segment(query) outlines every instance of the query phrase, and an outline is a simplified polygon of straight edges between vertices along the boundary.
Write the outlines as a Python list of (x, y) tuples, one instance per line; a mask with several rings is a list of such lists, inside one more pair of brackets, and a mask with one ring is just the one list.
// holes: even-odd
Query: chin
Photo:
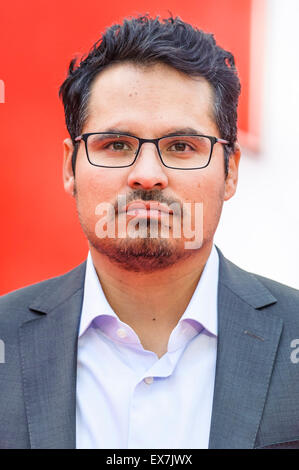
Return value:
[(192, 250), (184, 250), (184, 241), (181, 239), (143, 238), (133, 238), (117, 239), (107, 238), (103, 239), (95, 238), (89, 239), (90, 243), (98, 253), (107, 256), (110, 262), (116, 263), (125, 270), (139, 272), (153, 272), (167, 268), (192, 255)]

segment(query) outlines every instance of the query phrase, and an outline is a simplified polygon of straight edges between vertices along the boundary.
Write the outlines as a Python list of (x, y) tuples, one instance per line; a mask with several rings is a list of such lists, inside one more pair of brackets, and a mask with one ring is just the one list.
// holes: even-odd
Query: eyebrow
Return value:
[[(184, 127), (182, 128), (169, 128), (163, 135), (163, 137), (177, 135), (190, 135), (194, 134), (199, 135), (205, 135), (204, 133), (191, 127)], [(123, 129), (112, 127), (101, 131), (107, 133), (112, 133), (127, 134), (131, 136), (133, 136), (136, 134), (133, 134), (129, 131), (124, 128)]]

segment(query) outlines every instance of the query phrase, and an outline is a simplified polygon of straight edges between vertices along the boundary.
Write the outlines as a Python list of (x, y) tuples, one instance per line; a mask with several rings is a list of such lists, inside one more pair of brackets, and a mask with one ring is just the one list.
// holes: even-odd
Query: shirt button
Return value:
[(119, 328), (116, 333), (117, 333), (118, 337), (123, 338), (125, 338), (127, 335), (127, 333), (125, 329), (121, 328)]
[(145, 379), (144, 377), (144, 382), (149, 385), (149, 384), (153, 383), (154, 379), (153, 377), (146, 377)]

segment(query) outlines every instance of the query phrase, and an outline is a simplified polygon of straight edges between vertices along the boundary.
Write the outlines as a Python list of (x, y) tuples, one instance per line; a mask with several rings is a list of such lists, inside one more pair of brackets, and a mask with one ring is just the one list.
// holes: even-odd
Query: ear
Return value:
[(233, 154), (230, 154), (229, 158), (228, 173), (227, 177), (225, 181), (225, 186), (224, 201), (228, 200), (235, 194), (237, 186), (238, 180), (238, 173), (239, 163), (241, 155), (240, 145), (237, 142), (235, 145), (235, 150)]
[(71, 139), (69, 138), (68, 138), (64, 140), (63, 145), (64, 149), (63, 166), (63, 181), (65, 192), (72, 196), (74, 196), (75, 181), (72, 166), (72, 157), (74, 149), (74, 147)]

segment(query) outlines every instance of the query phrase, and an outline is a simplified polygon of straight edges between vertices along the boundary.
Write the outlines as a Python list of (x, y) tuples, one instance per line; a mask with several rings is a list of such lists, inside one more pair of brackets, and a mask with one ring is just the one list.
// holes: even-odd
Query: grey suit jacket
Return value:
[[(299, 338), (299, 292), (268, 279), (245, 272), (227, 260), (219, 251), (218, 325), (219, 329), (215, 383), (209, 448), (299, 448), (299, 359), (292, 341)], [(85, 271), (85, 262), (67, 274), (24, 288), (1, 297), (0, 302), (0, 338), (4, 347), (5, 356), (0, 364), (0, 448), (76, 448), (76, 379), (78, 330), (81, 311)]]

